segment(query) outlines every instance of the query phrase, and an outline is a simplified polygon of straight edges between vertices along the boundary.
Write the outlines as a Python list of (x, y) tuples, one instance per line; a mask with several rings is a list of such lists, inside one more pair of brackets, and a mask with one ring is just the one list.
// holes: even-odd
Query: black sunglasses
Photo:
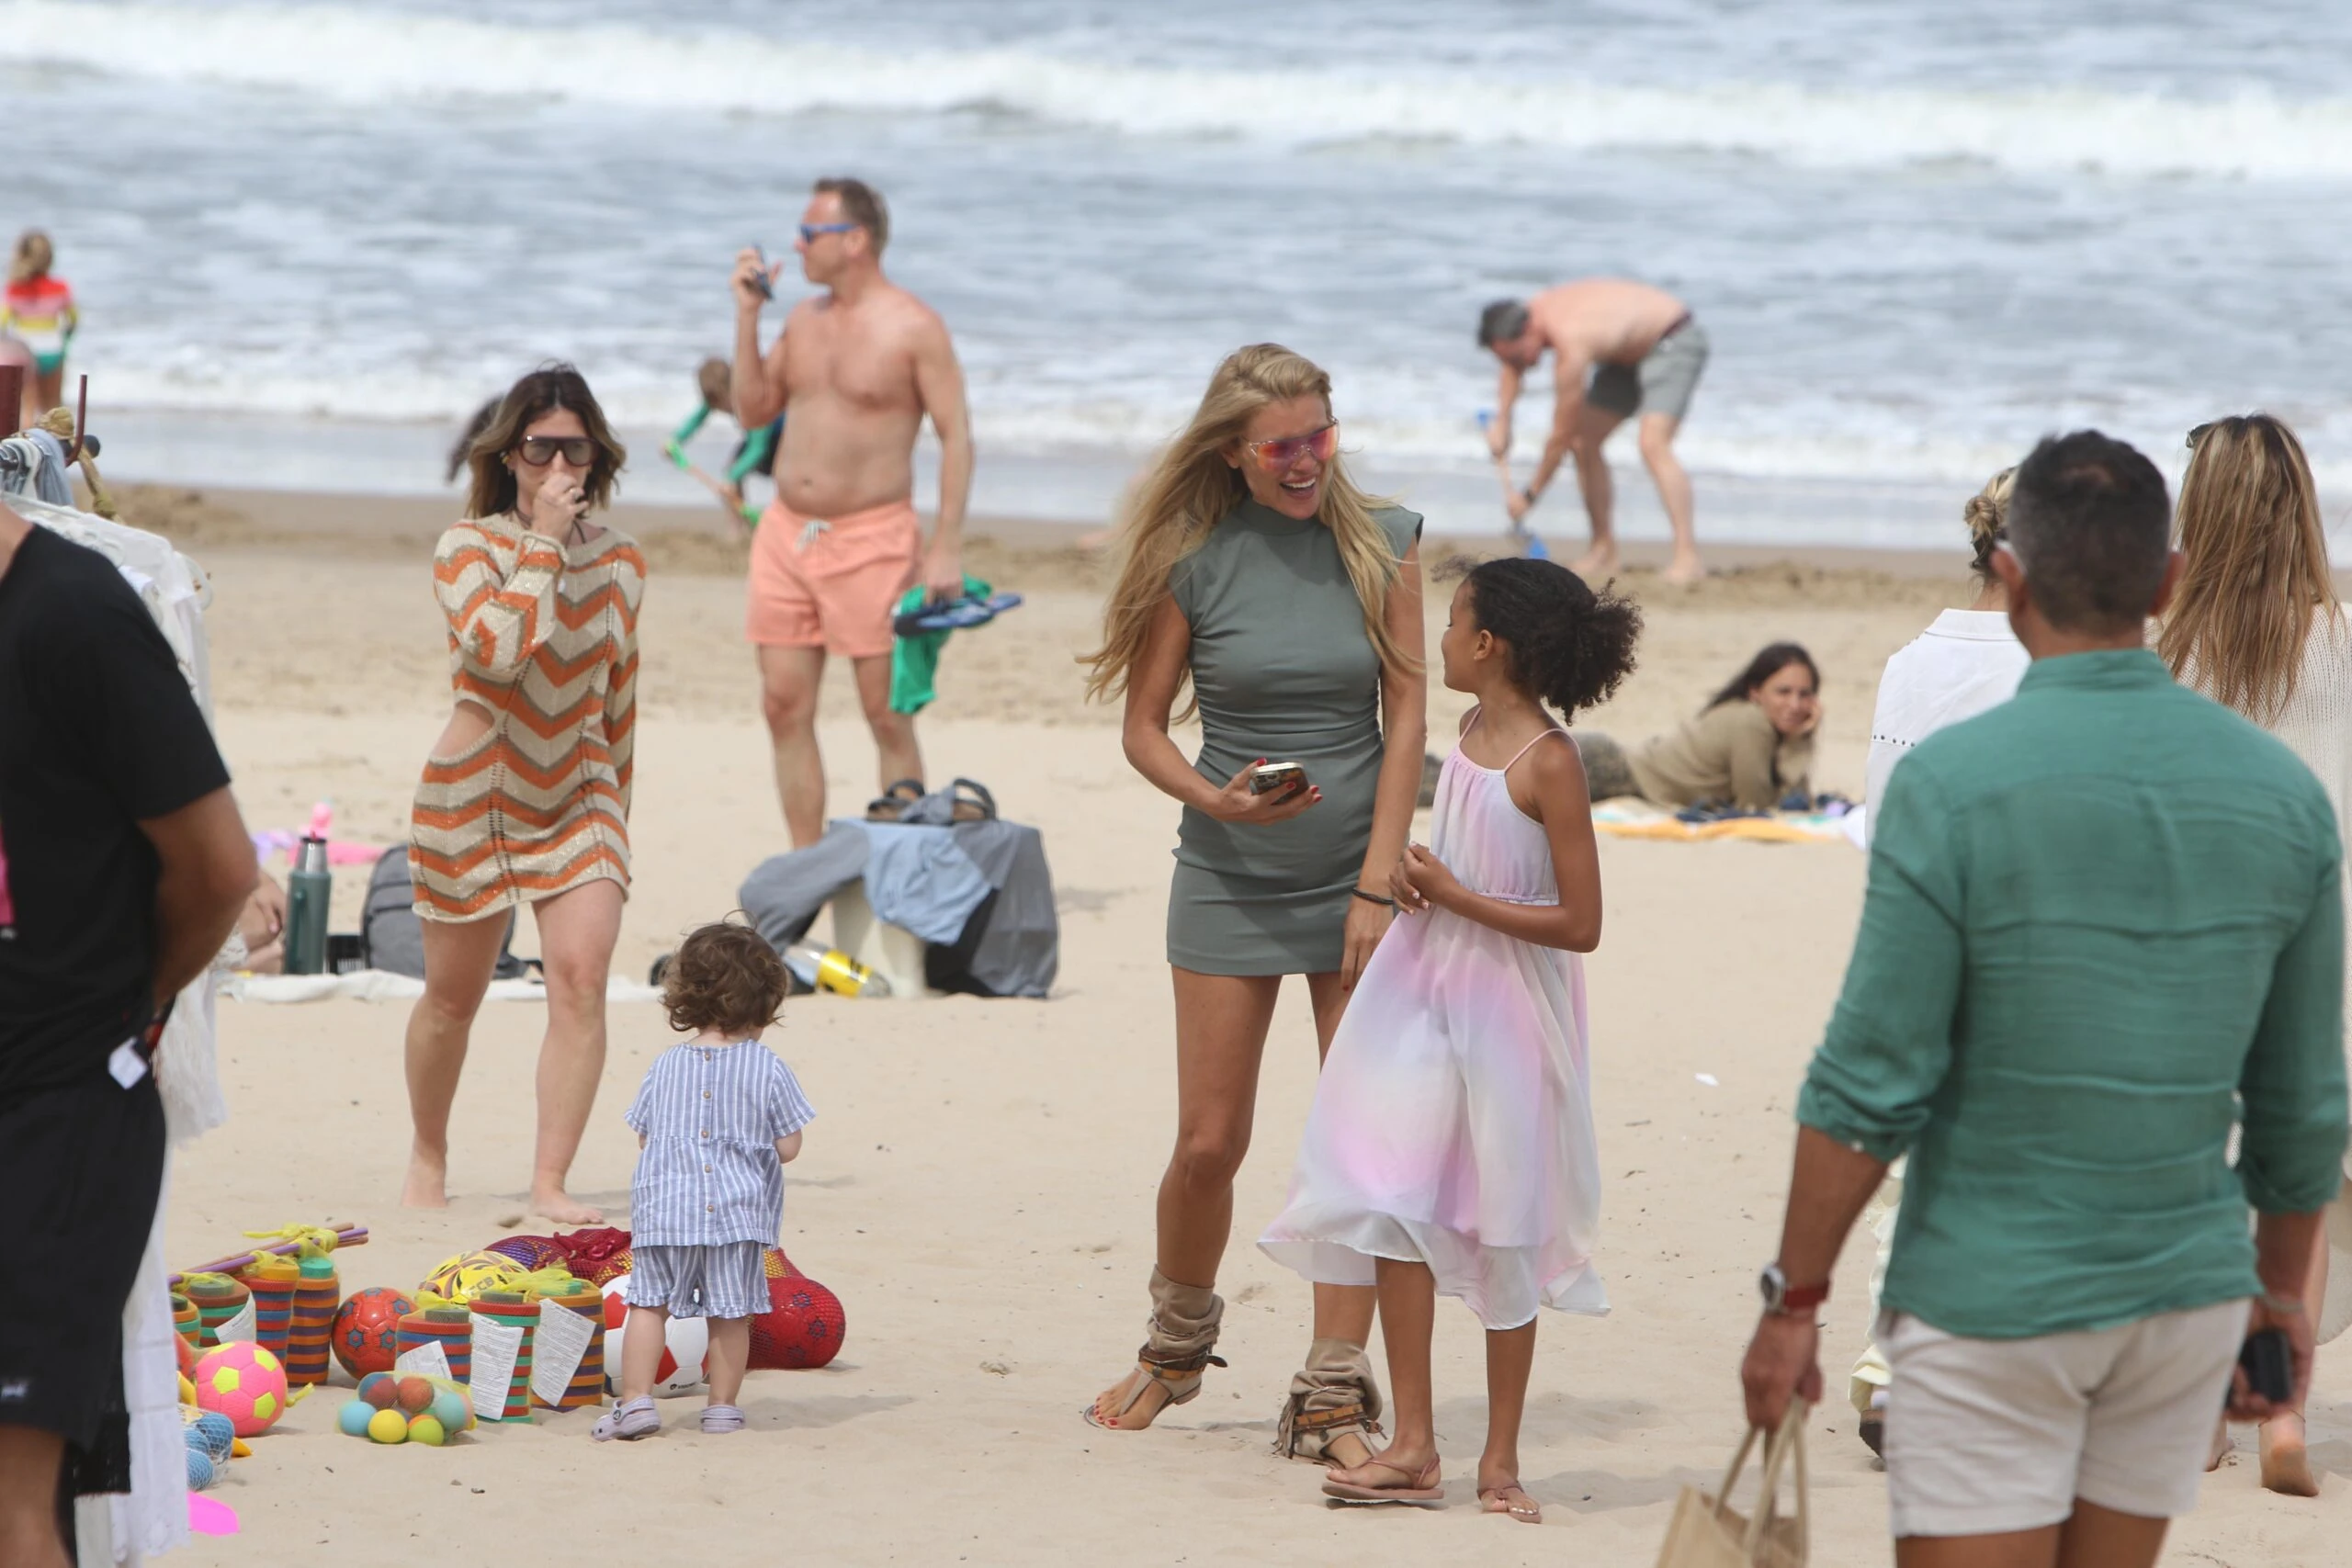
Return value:
[(559, 451), (574, 468), (589, 468), (597, 455), (597, 444), (591, 437), (558, 437), (530, 436), (523, 439), (517, 449), (522, 461), (528, 466), (540, 467), (552, 462)]

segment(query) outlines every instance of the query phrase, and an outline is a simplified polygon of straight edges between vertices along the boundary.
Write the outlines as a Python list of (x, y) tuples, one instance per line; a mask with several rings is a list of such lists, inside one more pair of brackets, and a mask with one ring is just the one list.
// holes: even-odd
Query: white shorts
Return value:
[(1893, 1536), (1962, 1536), (2037, 1529), (2066, 1520), (2077, 1498), (2125, 1515), (2167, 1518), (2190, 1513), (2245, 1332), (2249, 1302), (2240, 1299), (2105, 1329), (2004, 1341), (1959, 1337), (1900, 1312), (1883, 1315), (1877, 1339), (1892, 1367), (1884, 1444)]

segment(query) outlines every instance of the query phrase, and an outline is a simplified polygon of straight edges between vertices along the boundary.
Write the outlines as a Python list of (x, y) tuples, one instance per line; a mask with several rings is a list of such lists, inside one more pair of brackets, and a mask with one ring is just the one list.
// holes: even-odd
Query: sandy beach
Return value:
[[(788, 1182), (784, 1247), (846, 1304), (844, 1352), (822, 1371), (752, 1375), (744, 1434), (716, 1439), (692, 1430), (698, 1397), (664, 1401), (665, 1435), (641, 1445), (593, 1445), (581, 1412), (481, 1432), (447, 1450), (381, 1449), (334, 1434), (345, 1378), (299, 1405), (211, 1494), (240, 1511), (243, 1535), (195, 1543), (188, 1562), (408, 1564), (451, 1555), (628, 1558), (685, 1547), (706, 1562), (1588, 1562), (1647, 1568), (1682, 1483), (1714, 1481), (1739, 1432), (1735, 1370), (1755, 1314), (1754, 1270), (1775, 1247), (1797, 1081), (1834, 998), (1860, 902), (1864, 860), (1846, 845), (1601, 843), (1608, 932), (1589, 965), (1610, 1318), (1544, 1320), (1524, 1439), (1525, 1483), (1547, 1513), (1541, 1534), (1478, 1513), (1470, 1483), (1485, 1415), (1478, 1332), (1466, 1311), (1440, 1310), (1437, 1373), (1452, 1506), (1434, 1515), (1328, 1511), (1313, 1468), (1271, 1456), (1273, 1415), (1307, 1337), (1307, 1290), (1250, 1245), (1279, 1204), (1315, 1071), (1303, 987), (1287, 993), (1268, 1052), (1255, 1147), (1239, 1180), (1225, 1340), (1203, 1396), (1138, 1436), (1094, 1431), (1078, 1411), (1126, 1367), (1143, 1324), (1152, 1199), (1172, 1124), (1172, 1045), (1161, 920), (1177, 810), (1125, 766), (1113, 710), (1083, 705), (1074, 660), (1094, 635), (1104, 569), (1052, 525), (982, 521), (968, 566), (1027, 604), (949, 646), (922, 738), (933, 779), (971, 775), (1046, 835), (1063, 913), (1061, 977), (1049, 1001), (796, 999), (773, 1043), (799, 1074), (819, 1115)], [(331, 797), (340, 836), (395, 843), (449, 690), (428, 553), (454, 507), (429, 500), (142, 491), (127, 496), (126, 520), (167, 530), (209, 571), (217, 725), (251, 827), (294, 828)], [(413, 1286), (439, 1258), (539, 1224), (524, 1217), (538, 1007), (488, 1004), (457, 1109), (448, 1211), (405, 1213), (394, 1205), (407, 1140), (400, 1003), (222, 1004), (220, 1046), (232, 1120), (182, 1157), (171, 1176), (171, 1255), (183, 1267), (232, 1249), (241, 1229), (341, 1218), (370, 1224), (374, 1240), (340, 1258), (343, 1286)], [(637, 980), (684, 928), (728, 912), (744, 872), (785, 846), (741, 616), (737, 552), (710, 513), (620, 509), (653, 568), (642, 617), (634, 884), (615, 973)], [(1623, 580), (1649, 616), (1639, 672), (1589, 726), (1636, 740), (1685, 716), (1765, 641), (1804, 641), (1826, 675), (1817, 787), (1860, 793), (1872, 694), (1884, 658), (1967, 592), (1951, 558), (1724, 551), (1696, 592), (1668, 591), (1639, 552)], [(2171, 1537), (2167, 1564), (2317, 1565), (2352, 1559), (2352, 1350), (2324, 1351), (2310, 1421), (2324, 1496), (2290, 1502), (2257, 1489), (2250, 1435)], [(1866, 1315), (1867, 1244), (1848, 1248), (1823, 1341), (1831, 1393), (1809, 1431), (1816, 1564), (1885, 1562), (1883, 1492), (1841, 1393)], [(635, 1142), (619, 1119), (644, 1067), (671, 1040), (657, 1008), (616, 1006), (607, 1073), (572, 1185), (624, 1225)], [(854, 810), (872, 793), (872, 750), (836, 667), (823, 730), (834, 810)], [(334, 925), (354, 928), (364, 869), (339, 873)], [(1451, 739), (1463, 700), (1432, 693), (1430, 734)]]

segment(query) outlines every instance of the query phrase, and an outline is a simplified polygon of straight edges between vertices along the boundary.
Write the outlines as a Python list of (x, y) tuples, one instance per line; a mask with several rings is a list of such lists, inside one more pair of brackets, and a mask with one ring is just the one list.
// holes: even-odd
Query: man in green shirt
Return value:
[[(1998, 570), (2014, 626), (2034, 660), (2013, 701), (1927, 739), (1894, 772), (1879, 813), (1862, 921), (1838, 1005), (1799, 1099), (1796, 1165), (1778, 1260), (1765, 1270), (1766, 1310), (1742, 1371), (1749, 1419), (1773, 1427), (1792, 1397), (1819, 1398), (1815, 1314), (1844, 1238), (1891, 1159), (1908, 1152), (1909, 1174), (1884, 1289), (1881, 1340), (1894, 1369), (1885, 1441), (1892, 1522), (1902, 1568), (2135, 1568), (2154, 1562), (2169, 1517), (2192, 1509), (2217, 1406), (2255, 1420), (2275, 1408), (2233, 1371), (2248, 1330), (2282, 1330), (2298, 1389), (2309, 1376), (2312, 1331), (2298, 1292), (2346, 1141), (2340, 850), (2332, 810), (2317, 782), (2284, 746), (2224, 708), (2177, 686), (2143, 642), (2143, 620), (2164, 609), (2176, 569), (2163, 478), (2132, 447), (2086, 431), (2043, 443), (2019, 469)], [(2233, 1122), (2245, 1128), (2234, 1170), (2226, 1153)]]

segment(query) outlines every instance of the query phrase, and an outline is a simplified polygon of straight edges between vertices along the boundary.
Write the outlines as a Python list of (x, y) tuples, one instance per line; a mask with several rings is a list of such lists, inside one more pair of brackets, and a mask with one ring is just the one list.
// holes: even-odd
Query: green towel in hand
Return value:
[[(912, 716), (935, 699), (935, 673), (943, 647), (953, 632), (944, 630), (899, 637), (894, 640), (889, 705), (893, 711)], [(910, 589), (898, 604), (894, 615), (906, 615), (922, 609), (929, 599), (928, 590), (921, 584)], [(964, 594), (986, 598), (993, 592), (989, 583), (967, 575), (964, 579)]]

